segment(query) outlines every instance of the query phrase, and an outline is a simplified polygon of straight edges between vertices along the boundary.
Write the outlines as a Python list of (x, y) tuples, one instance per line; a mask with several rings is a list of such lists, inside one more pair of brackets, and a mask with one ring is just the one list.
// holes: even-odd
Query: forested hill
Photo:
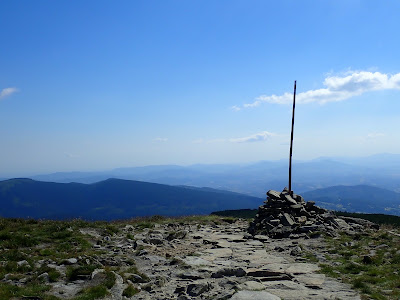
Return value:
[(319, 205), (327, 209), (352, 212), (373, 213), (382, 213), (387, 214), (400, 215), (400, 194), (392, 191), (376, 187), (365, 185), (359, 185), (355, 186), (334, 186), (315, 190), (303, 193), (302, 196), (308, 201), (313, 200)]
[(161, 215), (171, 216), (201, 214), (208, 214), (213, 211), (229, 209), (256, 208), (262, 203), (263, 199), (235, 193), (224, 193), (219, 191), (205, 190), (143, 182), (117, 179), (111, 179), (91, 184), (42, 182), (29, 179), (11, 179), (0, 182), (0, 217), (7, 217), (60, 219), (73, 218), (81, 218), (91, 220), (107, 220), (124, 219), (138, 216)]

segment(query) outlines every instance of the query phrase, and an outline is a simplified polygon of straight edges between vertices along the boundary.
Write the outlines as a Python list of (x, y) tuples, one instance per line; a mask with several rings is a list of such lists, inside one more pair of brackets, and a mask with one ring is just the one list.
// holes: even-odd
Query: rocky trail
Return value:
[[(103, 236), (94, 229), (82, 228), (81, 232), (89, 236), (94, 248), (103, 252), (94, 259), (101, 265), (118, 266), (122, 272), (115, 272), (116, 280), (107, 299), (234, 299), (360, 299), (359, 295), (350, 286), (320, 274), (318, 265), (307, 262), (301, 256), (304, 251), (312, 251), (320, 260), (324, 261), (325, 248), (322, 238), (308, 239), (303, 238), (293, 239), (271, 239), (266, 236), (252, 236), (247, 233), (248, 221), (238, 220), (230, 224), (155, 224), (154, 228), (138, 229), (131, 225), (126, 225), (120, 233), (112, 236)], [(91, 276), (84, 277), (72, 282), (60, 282), (52, 283), (51, 294), (60, 298), (71, 299), (84, 287), (99, 279), (105, 270), (101, 268), (94, 271)], [(130, 285), (140, 292), (129, 297), (123, 296), (123, 291)], [(79, 263), (85, 257), (80, 257), (75, 260), (71, 259), (67, 264)], [(129, 266), (135, 263), (135, 272), (129, 273)], [(53, 266), (63, 272), (64, 265)], [(127, 235), (133, 239), (126, 239)]]

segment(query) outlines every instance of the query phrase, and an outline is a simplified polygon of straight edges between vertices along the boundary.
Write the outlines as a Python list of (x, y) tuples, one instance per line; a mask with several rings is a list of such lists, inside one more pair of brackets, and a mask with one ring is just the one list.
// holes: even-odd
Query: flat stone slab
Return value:
[(205, 256), (204, 254), (204, 259), (213, 261), (219, 258), (224, 258), (233, 256), (232, 255), (232, 250), (228, 248), (218, 248), (216, 249), (208, 249), (204, 250)]
[(265, 250), (258, 250), (246, 255), (246, 259), (250, 262), (248, 266), (257, 267), (264, 265), (275, 264), (280, 263), (278, 264), (283, 264), (290, 263), (284, 258), (285, 257), (268, 254)]
[(270, 240), (270, 238), (268, 236), (264, 235), (255, 235), (254, 238), (256, 240), (260, 240), (258, 241), (264, 242)]
[(280, 199), (281, 193), (277, 191), (273, 190), (269, 190), (267, 193), (267, 197), (268, 196), (275, 199)]
[(300, 290), (304, 290), (308, 289), (304, 286), (300, 284), (290, 280), (283, 280), (278, 282), (276, 281), (264, 282), (263, 285), (264, 285), (266, 289), (270, 290), (271, 289), (290, 290), (296, 290), (296, 291)]
[(217, 242), (216, 246), (219, 248), (228, 248), (232, 246), (231, 244), (232, 243), (226, 240), (221, 240)]
[(299, 274), (303, 274), (312, 273), (319, 270), (320, 269), (317, 265), (313, 264), (305, 263), (292, 263), (286, 270), (287, 273), (295, 274), (295, 275)]
[(325, 275), (323, 274), (311, 274), (313, 273), (309, 274), (297, 275), (296, 278), (298, 281), (308, 287), (317, 287), (322, 285), (325, 281)]
[(273, 271), (267, 268), (257, 269), (259, 268), (250, 268), (246, 270), (247, 276), (260, 277), (266, 277), (279, 276), (285, 274), (285, 272), (283, 271)]
[(224, 266), (228, 267), (236, 265), (235, 264), (235, 262), (230, 260), (215, 260), (213, 261), (214, 265), (220, 266)]
[(263, 248), (264, 246), (264, 245), (261, 241), (257, 240), (249, 240), (247, 241), (243, 244), (253, 247)]
[(268, 292), (262, 291), (239, 291), (230, 298), (233, 300), (280, 300), (281, 298)]
[(194, 266), (209, 266), (213, 264), (209, 261), (199, 257), (192, 256), (188, 256), (183, 259), (183, 260), (187, 265)]
[(255, 291), (261, 291), (266, 289), (265, 285), (256, 281), (247, 281), (245, 282), (238, 287), (242, 290)]

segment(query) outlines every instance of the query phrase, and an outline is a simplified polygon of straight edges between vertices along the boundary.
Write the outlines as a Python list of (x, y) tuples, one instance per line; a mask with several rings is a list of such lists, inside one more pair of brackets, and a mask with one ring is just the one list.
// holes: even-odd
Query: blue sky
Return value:
[(394, 1), (95, 1), (10, 1), (0, 1), (0, 23), (2, 45), (0, 49), (0, 176), (19, 176), (38, 173), (78, 170), (85, 171), (154, 164), (236, 163), (288, 158), (293, 82), (297, 80), (298, 103), (296, 109), (294, 159), (310, 159), (322, 156), (364, 156), (382, 152), (400, 153), (400, 59), (399, 19), (400, 2)]

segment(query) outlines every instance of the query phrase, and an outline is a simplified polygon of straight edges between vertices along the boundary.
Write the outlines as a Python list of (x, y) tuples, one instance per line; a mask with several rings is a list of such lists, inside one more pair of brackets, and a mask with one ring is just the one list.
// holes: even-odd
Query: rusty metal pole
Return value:
[(294, 194), (293, 193), (292, 191), (291, 180), (291, 176), (292, 158), (293, 140), (294, 125), (295, 109), (295, 105), (296, 87), (296, 81), (294, 81), (294, 85), (293, 102), (292, 117), (291, 136), (290, 148), (289, 165), (289, 185), (288, 187), (290, 195)]

